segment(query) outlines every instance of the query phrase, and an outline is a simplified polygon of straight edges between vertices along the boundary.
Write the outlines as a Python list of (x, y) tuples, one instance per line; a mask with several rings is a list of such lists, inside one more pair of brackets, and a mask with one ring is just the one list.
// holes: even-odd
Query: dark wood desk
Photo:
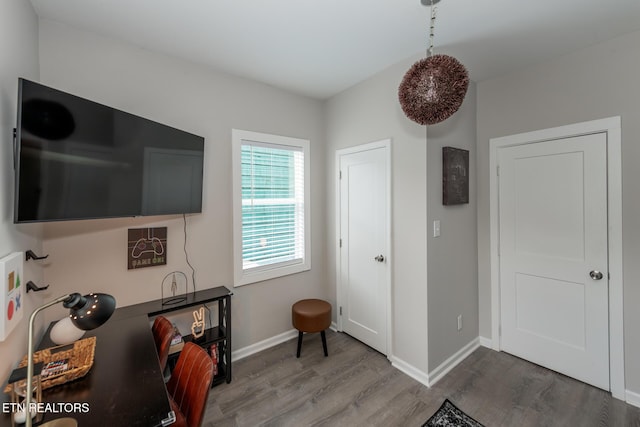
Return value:
[[(168, 420), (171, 409), (148, 320), (145, 316), (123, 319), (111, 319), (99, 328), (86, 334), (86, 336), (96, 335), (97, 339), (93, 367), (85, 377), (79, 380), (43, 391), (43, 399), (47, 402), (88, 402), (90, 412), (69, 414), (46, 414), (44, 421), (65, 416), (69, 416), (76, 419), (80, 427), (129, 425), (127, 426), (162, 426), (164, 420)], [(47, 332), (40, 347), (45, 348), (51, 345)]]
[[(230, 346), (230, 297), (232, 293), (224, 286), (188, 294), (186, 302), (170, 306), (163, 306), (159, 300), (118, 308), (107, 322), (95, 330), (87, 332), (84, 336), (97, 336), (94, 363), (86, 377), (43, 391), (44, 403), (88, 403), (89, 412), (59, 413), (46, 413), (42, 422), (65, 417), (71, 417), (77, 419), (79, 427), (102, 427), (127, 426), (156, 427), (167, 425), (171, 417), (171, 409), (149, 322), (149, 317), (168, 312), (184, 309), (212, 301), (220, 301), (219, 325), (224, 325), (227, 346), (228, 368), (221, 379), (231, 381)], [(45, 333), (37, 349), (54, 346), (48, 336), (53, 323)], [(0, 426), (11, 426), (10, 414), (0, 414)]]

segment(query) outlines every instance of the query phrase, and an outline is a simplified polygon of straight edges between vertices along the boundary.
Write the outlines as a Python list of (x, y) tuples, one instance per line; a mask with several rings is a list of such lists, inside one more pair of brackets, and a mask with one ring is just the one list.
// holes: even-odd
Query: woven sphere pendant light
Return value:
[(418, 61), (408, 70), (403, 78), (398, 91), (399, 100), (402, 110), (408, 118), (422, 125), (432, 125), (444, 121), (456, 112), (462, 104), (469, 85), (469, 79), (467, 69), (457, 59), (447, 55), (433, 55), (433, 33), (435, 17), (434, 1), (432, 3), (430, 45), (428, 52), (428, 57)]

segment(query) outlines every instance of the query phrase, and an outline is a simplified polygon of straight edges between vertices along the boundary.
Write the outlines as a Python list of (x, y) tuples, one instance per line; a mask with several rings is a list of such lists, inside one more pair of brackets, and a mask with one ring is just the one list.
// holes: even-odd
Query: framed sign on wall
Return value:
[(442, 152), (443, 165), (442, 169), (443, 173), (443, 205), (453, 205), (469, 203), (469, 151), (452, 147), (443, 147)]
[(128, 242), (127, 249), (128, 269), (134, 269), (167, 264), (167, 227), (159, 227), (157, 228), (150, 228), (128, 229)]

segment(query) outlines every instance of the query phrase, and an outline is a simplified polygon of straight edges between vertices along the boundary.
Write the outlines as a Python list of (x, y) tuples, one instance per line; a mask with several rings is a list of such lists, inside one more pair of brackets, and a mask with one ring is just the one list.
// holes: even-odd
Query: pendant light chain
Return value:
[(434, 37), (435, 21), (436, 17), (437, 7), (433, 5), (433, 0), (431, 2), (430, 8), (431, 10), (430, 26), (429, 47), (427, 51), (427, 57), (429, 57), (433, 56), (434, 44)]

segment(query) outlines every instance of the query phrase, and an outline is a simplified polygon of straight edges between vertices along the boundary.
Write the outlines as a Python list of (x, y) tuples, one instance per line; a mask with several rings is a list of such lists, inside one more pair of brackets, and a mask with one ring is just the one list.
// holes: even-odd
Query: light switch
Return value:
[(435, 220), (433, 223), (433, 237), (439, 237), (441, 233), (440, 232), (440, 220)]

